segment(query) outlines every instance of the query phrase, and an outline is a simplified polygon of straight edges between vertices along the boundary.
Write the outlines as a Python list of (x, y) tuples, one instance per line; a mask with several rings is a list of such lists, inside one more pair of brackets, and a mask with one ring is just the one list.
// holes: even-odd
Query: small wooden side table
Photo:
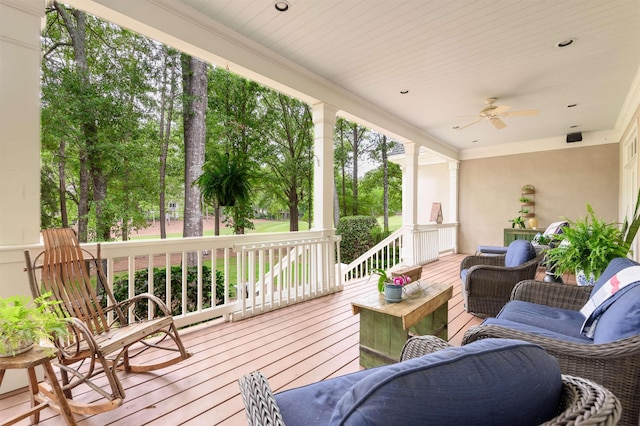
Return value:
[(421, 281), (407, 286), (401, 302), (395, 303), (386, 302), (384, 296), (378, 293), (373, 293), (366, 297), (352, 303), (352, 314), (360, 314), (360, 366), (367, 368), (398, 362), (400, 358), (402, 348), (404, 344), (411, 335), (423, 335), (432, 334), (447, 340), (448, 301), (452, 296), (452, 286), (448, 284)]
[[(3, 422), (2, 426), (13, 424), (31, 415), (31, 424), (39, 423), (40, 411), (47, 407), (51, 407), (60, 413), (68, 425), (77, 425), (52, 367), (50, 361), (56, 355), (48, 355), (42, 347), (35, 345), (32, 349), (24, 353), (11, 357), (0, 357), (0, 386), (4, 377), (4, 374), (7, 369), (27, 369), (31, 403), (31, 409), (21, 414), (19, 414)], [(52, 401), (40, 394), (35, 371), (35, 367), (39, 365), (42, 366), (57, 399), (57, 401)]]

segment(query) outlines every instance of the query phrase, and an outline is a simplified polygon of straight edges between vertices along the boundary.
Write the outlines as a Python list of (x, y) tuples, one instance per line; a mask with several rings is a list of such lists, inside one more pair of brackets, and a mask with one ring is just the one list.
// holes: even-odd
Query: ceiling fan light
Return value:
[(287, 1), (281, 0), (277, 1), (274, 4), (275, 9), (280, 12), (285, 12), (290, 8), (290, 4)]

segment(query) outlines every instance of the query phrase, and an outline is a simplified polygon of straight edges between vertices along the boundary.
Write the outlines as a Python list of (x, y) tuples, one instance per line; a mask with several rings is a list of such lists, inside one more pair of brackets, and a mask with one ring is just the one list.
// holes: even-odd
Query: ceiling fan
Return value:
[(460, 127), (456, 130), (461, 130), (477, 123), (483, 120), (487, 120), (491, 122), (497, 130), (505, 128), (507, 126), (501, 118), (513, 116), (526, 116), (538, 114), (539, 110), (527, 110), (506, 112), (512, 107), (505, 105), (493, 105), (497, 100), (497, 98), (486, 98), (485, 102), (487, 106), (483, 108), (480, 112), (477, 120)]

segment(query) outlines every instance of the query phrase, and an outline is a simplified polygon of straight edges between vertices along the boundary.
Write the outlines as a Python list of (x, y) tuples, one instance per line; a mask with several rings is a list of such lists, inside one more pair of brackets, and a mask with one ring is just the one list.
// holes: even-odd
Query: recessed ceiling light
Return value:
[(574, 38), (570, 38), (565, 40), (564, 40), (557, 43), (556, 46), (556, 47), (561, 48), (567, 47), (571, 45), (575, 42), (575, 40)]
[(572, 108), (577, 106), (577, 104), (571, 104), (567, 105), (567, 108)]
[(408, 94), (409, 92), (409, 90), (402, 90), (401, 89), (400, 94)]
[(274, 4), (275, 9), (280, 12), (284, 12), (286, 11), (290, 8), (290, 4), (286, 1), (280, 0), (282, 1), (276, 1)]
[(479, 140), (473, 140), (470, 142), (475, 143), (479, 142), (477, 141)]
[(461, 127), (459, 126), (453, 126), (452, 129), (458, 129)]
[(579, 127), (579, 125), (572, 125), (568, 128), (575, 128)]

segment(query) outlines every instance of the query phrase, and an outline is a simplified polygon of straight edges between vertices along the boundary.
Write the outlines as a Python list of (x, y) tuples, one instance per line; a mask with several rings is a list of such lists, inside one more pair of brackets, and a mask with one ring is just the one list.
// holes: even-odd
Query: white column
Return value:
[(12, 251), (10, 247), (39, 242), (40, 220), (40, 38), (41, 25), (44, 14), (44, 2), (40, 0), (0, 0), (0, 109), (0, 297), (21, 292), (28, 294), (27, 275), (23, 272), (24, 258), (21, 250)]
[(459, 172), (459, 160), (451, 160), (448, 162), (449, 170), (449, 212), (447, 212), (445, 221), (448, 222), (454, 223), (458, 222), (459, 214), (458, 210)]
[[(20, 247), (26, 244), (39, 242), (40, 218), (40, 67), (41, 60), (40, 41), (41, 24), (44, 14), (44, 0), (0, 0), (0, 289), (0, 298), (17, 294), (30, 295), (27, 276), (24, 271), (24, 256)], [(27, 385), (25, 372), (17, 370), (8, 370), (5, 375), (2, 392)]]
[(313, 228), (316, 230), (326, 231), (334, 229), (337, 224), (333, 224), (334, 178), (333, 164), (334, 162), (334, 128), (336, 120), (337, 108), (323, 103), (312, 105), (312, 110), (314, 129), (314, 197)]
[(415, 253), (414, 232), (417, 225), (417, 204), (418, 162), (419, 146), (414, 143), (404, 143), (404, 149), (406, 157), (406, 162), (402, 176), (402, 220), (404, 233), (403, 236), (403, 263), (408, 266), (415, 266)]

